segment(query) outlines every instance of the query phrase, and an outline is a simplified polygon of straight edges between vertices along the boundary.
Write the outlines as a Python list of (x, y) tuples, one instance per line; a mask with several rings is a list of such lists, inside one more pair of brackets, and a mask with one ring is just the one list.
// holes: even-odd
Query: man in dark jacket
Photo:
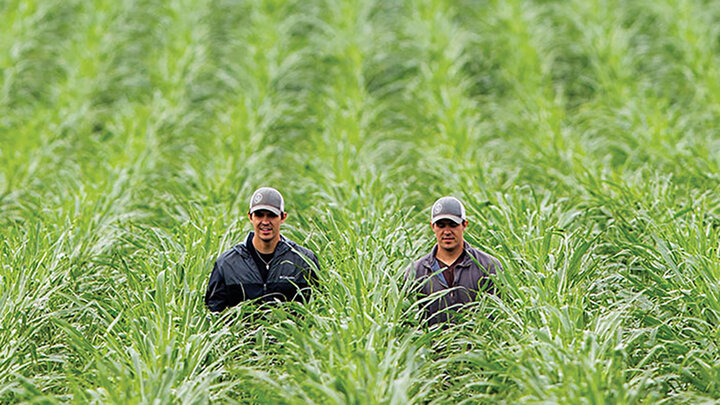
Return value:
[(430, 253), (415, 261), (406, 271), (405, 277), (415, 279), (421, 294), (428, 295), (443, 291), (442, 295), (429, 303), (426, 309), (429, 324), (448, 321), (451, 317), (451, 312), (463, 305), (475, 300), (478, 291), (495, 292), (493, 283), (489, 276), (503, 269), (497, 259), (469, 245), (464, 239), (464, 232), (468, 223), (462, 203), (454, 197), (442, 197), (433, 204), (431, 215), (431, 227), (435, 234), (437, 242)]
[(245, 242), (238, 244), (218, 257), (210, 277), (205, 297), (205, 303), (211, 312), (219, 312), (244, 300), (260, 299), (261, 301), (286, 300), (306, 300), (310, 295), (310, 287), (308, 281), (313, 279), (314, 271), (319, 267), (317, 258), (311, 251), (280, 235), (280, 226), (287, 217), (282, 196), (275, 188), (264, 187), (255, 191), (251, 197), (248, 217), (255, 231), (249, 233)]

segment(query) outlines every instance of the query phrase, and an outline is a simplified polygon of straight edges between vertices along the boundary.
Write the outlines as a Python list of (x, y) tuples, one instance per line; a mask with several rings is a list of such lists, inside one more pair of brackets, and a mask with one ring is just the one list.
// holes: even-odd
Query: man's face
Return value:
[(448, 219), (442, 219), (432, 224), (432, 228), (435, 234), (439, 248), (449, 251), (453, 251), (458, 248), (462, 249), (463, 243), (463, 234), (467, 224), (467, 220), (460, 224), (458, 224)]
[(248, 215), (250, 220), (253, 225), (255, 236), (266, 242), (269, 242), (275, 239), (279, 238), (280, 226), (285, 220), (287, 214), (283, 213), (279, 216), (267, 210), (260, 209)]

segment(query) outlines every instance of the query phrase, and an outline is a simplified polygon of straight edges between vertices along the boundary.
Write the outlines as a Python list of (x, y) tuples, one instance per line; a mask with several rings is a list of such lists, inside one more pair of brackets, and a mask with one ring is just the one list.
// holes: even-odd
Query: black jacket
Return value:
[[(250, 300), (258, 298), (262, 301), (283, 300), (303, 300), (309, 298), (310, 290), (308, 280), (314, 279), (314, 271), (319, 267), (317, 258), (311, 251), (282, 236), (269, 265), (267, 280), (263, 281), (261, 274), (245, 242), (238, 244), (218, 257), (210, 277), (205, 297), (205, 304), (211, 312), (218, 312), (235, 305), (244, 300)], [(254, 233), (250, 232), (247, 240), (252, 240)]]
[(465, 255), (463, 260), (456, 265), (454, 272), (454, 284), (449, 287), (442, 273), (444, 266), (440, 266), (435, 256), (438, 248), (437, 243), (430, 253), (414, 262), (406, 271), (405, 278), (410, 278), (417, 281), (419, 290), (422, 295), (428, 295), (445, 290), (450, 290), (449, 292), (431, 302), (426, 309), (426, 315), (429, 319), (429, 324), (448, 321), (450, 317), (447, 309), (456, 308), (475, 300), (477, 292), (481, 290), (495, 294), (495, 288), (489, 276), (493, 275), (502, 270), (502, 266), (496, 258), (470, 246), (467, 242), (464, 242)]

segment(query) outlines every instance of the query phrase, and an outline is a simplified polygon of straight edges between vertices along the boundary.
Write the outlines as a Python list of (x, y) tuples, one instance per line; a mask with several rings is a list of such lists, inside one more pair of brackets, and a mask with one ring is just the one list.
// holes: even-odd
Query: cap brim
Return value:
[(257, 212), (255, 211), (262, 210), (266, 210), (271, 212), (276, 215), (280, 216), (282, 212), (276, 207), (271, 206), (267, 205), (255, 205), (250, 211), (250, 213)]
[(461, 224), (465, 221), (463, 219), (457, 216), (445, 214), (446, 215), (439, 215), (435, 217), (433, 217), (432, 222), (432, 224), (434, 224), (438, 221), (444, 219), (449, 219), (456, 223), (457, 224)]

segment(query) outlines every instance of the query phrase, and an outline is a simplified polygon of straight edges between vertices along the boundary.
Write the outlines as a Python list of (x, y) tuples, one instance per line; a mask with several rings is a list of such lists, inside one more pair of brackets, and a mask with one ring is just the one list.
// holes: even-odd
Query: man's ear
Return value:
[(247, 216), (248, 214), (248, 219), (252, 220), (252, 213), (248, 212)]
[(286, 213), (288, 212), (284, 212), (282, 213), (281, 214), (281, 221), (283, 221), (283, 223), (286, 219), (288, 214)]

